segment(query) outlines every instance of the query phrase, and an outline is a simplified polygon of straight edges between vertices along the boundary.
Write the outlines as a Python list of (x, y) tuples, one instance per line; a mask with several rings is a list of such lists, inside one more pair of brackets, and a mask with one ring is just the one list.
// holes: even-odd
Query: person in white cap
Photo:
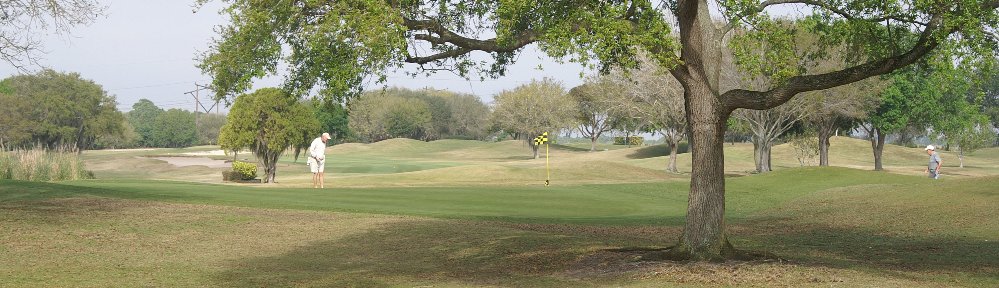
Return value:
[(321, 136), (313, 140), (308, 150), (309, 157), (308, 164), (313, 175), (313, 188), (324, 188), (324, 178), (325, 156), (326, 143), (330, 139), (330, 135), (323, 132)]
[(925, 171), (929, 178), (935, 179), (939, 179), (940, 168), (942, 167), (942, 161), (937, 152), (935, 152), (935, 147), (932, 145), (928, 145), (925, 150), (929, 156), (929, 162), (926, 170)]

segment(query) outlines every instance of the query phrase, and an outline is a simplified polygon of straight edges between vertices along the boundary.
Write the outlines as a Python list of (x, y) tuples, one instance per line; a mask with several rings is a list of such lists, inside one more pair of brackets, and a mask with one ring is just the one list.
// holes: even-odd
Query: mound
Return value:
[(421, 141), (412, 139), (404, 138), (393, 138), (369, 144), (372, 148), (381, 150), (385, 151), (408, 150), (418, 148), (428, 143)]

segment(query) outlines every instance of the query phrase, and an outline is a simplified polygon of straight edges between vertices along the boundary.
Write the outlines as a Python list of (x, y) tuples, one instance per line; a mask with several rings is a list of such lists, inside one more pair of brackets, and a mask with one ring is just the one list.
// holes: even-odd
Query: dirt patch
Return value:
[(646, 272), (662, 263), (658, 262), (646, 261), (641, 261), (641, 256), (649, 251), (621, 249), (604, 249), (583, 257), (571, 265), (566, 274), (571, 277), (581, 279), (611, 277), (642, 271)]
[(212, 159), (205, 157), (150, 157), (150, 158), (166, 162), (177, 167), (194, 166), (205, 166), (211, 168), (228, 168), (232, 165), (226, 161), (222, 160), (218, 160)]

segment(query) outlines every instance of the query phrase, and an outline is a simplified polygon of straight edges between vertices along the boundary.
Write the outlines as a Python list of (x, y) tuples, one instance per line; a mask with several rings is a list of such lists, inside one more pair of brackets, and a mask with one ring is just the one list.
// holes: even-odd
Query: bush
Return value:
[(0, 151), (0, 179), (8, 179), (28, 181), (58, 181), (88, 179), (94, 178), (93, 173), (84, 169), (83, 163), (77, 153), (68, 151), (53, 151), (42, 149), (26, 150)]
[(233, 172), (239, 174), (233, 176), (239, 176), (239, 180), (249, 180), (257, 178), (257, 165), (252, 163), (242, 162), (233, 162), (232, 167)]
[(815, 159), (819, 153), (819, 146), (816, 135), (813, 133), (800, 135), (793, 138), (789, 141), (794, 150), (795, 157), (798, 159), (800, 166), (811, 166), (815, 164)]
[(625, 137), (614, 137), (614, 145), (622, 145), (639, 146), (643, 144), (644, 142), (644, 137), (638, 136), (630, 136), (632, 137), (627, 137), (627, 141), (626, 143)]

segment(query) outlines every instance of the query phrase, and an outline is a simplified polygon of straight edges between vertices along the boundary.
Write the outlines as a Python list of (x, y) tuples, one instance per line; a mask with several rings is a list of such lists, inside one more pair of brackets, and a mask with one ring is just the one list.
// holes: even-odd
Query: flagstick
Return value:
[(549, 154), (549, 144), (547, 143), (545, 143), (546, 147), (546, 181), (545, 186), (549, 186), (550, 185), (550, 181)]

